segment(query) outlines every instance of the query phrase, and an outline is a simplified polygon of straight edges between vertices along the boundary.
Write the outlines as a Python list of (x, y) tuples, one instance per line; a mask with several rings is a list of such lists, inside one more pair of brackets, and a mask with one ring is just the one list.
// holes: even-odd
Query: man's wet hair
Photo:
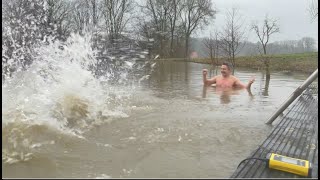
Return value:
[(233, 67), (231, 63), (227, 62), (223, 62), (222, 65), (226, 65), (230, 71), (231, 70), (232, 70)]

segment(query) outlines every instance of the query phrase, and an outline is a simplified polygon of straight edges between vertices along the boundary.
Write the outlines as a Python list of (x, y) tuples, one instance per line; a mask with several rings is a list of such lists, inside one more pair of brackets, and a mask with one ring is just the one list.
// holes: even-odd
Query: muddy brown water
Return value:
[[(43, 143), (23, 150), (31, 153), (29, 160), (7, 163), (2, 159), (2, 177), (7, 178), (15, 177), (36, 178), (40, 177), (49, 178), (228, 178), (235, 170), (239, 162), (250, 154), (266, 137), (272, 127), (264, 123), (272, 114), (308, 76), (304, 74), (279, 72), (271, 74), (271, 79), (267, 88), (263, 71), (243, 69), (236, 69), (235, 74), (241, 81), (247, 82), (251, 76), (255, 76), (256, 80), (251, 88), (251, 94), (244, 90), (228, 92), (219, 91), (214, 87), (202, 88), (202, 68), (210, 69), (209, 76), (219, 73), (219, 69), (214, 69), (208, 65), (192, 63), (176, 62), (163, 62), (157, 64), (149, 79), (143, 80), (128, 101), (130, 106), (126, 116), (111, 119), (93, 127), (83, 134), (83, 138), (65, 135), (44, 126), (28, 126), (16, 124), (12, 127), (2, 126), (2, 155), (11, 150), (5, 148), (14, 139), (20, 138), (21, 143), (25, 139), (35, 139)], [(19, 156), (20, 148), (15, 146), (16, 156)], [(22, 155), (27, 157), (27, 152)]]

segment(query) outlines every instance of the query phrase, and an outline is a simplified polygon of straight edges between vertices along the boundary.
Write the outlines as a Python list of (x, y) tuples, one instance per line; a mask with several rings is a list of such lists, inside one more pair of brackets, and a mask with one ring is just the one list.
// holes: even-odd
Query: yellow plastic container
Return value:
[(269, 153), (266, 158), (269, 159), (268, 163), (268, 167), (272, 169), (274, 169), (291, 173), (306, 177), (311, 177), (312, 170), (312, 166), (310, 162), (306, 160), (299, 159), (285, 156), (273, 153)]

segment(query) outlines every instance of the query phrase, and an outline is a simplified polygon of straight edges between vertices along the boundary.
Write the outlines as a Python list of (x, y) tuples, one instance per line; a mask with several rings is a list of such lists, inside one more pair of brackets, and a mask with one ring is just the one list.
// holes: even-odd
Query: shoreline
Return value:
[[(306, 74), (313, 73), (318, 67), (318, 52), (311, 52), (309, 53), (285, 54), (276, 55), (260, 56), (240, 56), (235, 58), (235, 62), (236, 66), (235, 68), (248, 68), (264, 70), (265, 68), (264, 64), (262, 60), (264, 58), (270, 58), (270, 72), (278, 71), (297, 72), (308, 73)], [(222, 62), (227, 61), (227, 58), (217, 58), (218, 63), (213, 63), (210, 58), (192, 58), (186, 60), (189, 62), (199, 63), (206, 64), (211, 64), (215, 66), (219, 66)], [(158, 59), (155, 61), (183, 61), (187, 58), (168, 58), (166, 59)]]

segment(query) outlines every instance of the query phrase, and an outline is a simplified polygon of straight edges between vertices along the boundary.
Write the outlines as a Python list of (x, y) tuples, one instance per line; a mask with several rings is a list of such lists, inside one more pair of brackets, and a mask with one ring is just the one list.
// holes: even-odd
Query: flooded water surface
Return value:
[[(181, 62), (157, 62), (147, 76), (136, 81), (127, 76), (123, 79), (128, 83), (111, 84), (94, 78), (81, 66), (72, 61), (62, 65), (59, 57), (46, 55), (51, 65), (45, 72), (53, 71), (44, 80), (38, 70), (46, 65), (39, 63), (22, 75), (17, 74), (12, 80), (2, 84), (2, 171), (5, 178), (23, 177), (28, 178), (130, 178), (228, 178), (235, 170), (239, 162), (248, 156), (266, 137), (272, 127), (265, 124), (267, 119), (307, 77), (307, 75), (292, 73), (272, 73), (269, 84), (265, 82), (264, 71), (241, 69), (236, 69), (235, 75), (246, 84), (253, 75), (256, 79), (250, 90), (225, 91), (212, 87), (202, 87), (202, 68), (209, 68), (209, 77), (218, 74), (220, 70), (201, 64)], [(66, 55), (57, 53), (62, 57), (79, 56), (70, 52)], [(60, 64), (55, 64), (54, 59)]]

